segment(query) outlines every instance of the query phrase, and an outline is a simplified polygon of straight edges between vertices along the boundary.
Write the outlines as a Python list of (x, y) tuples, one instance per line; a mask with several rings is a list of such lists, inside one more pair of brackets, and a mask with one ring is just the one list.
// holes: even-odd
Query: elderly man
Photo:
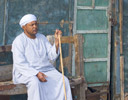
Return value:
[[(56, 30), (55, 33), (55, 42), (53, 46), (50, 44), (44, 35), (37, 32), (38, 30), (37, 18), (32, 14), (27, 14), (21, 18), (19, 25), (23, 28), (24, 32), (23, 32), (18, 36), (17, 36), (13, 42), (12, 46), (13, 60), (13, 81), (15, 84), (19, 84), (21, 83), (26, 85), (28, 94), (28, 100), (63, 100), (65, 99), (63, 85), (62, 74), (58, 72), (55, 68), (50, 62), (50, 60), (51, 60), (55, 61), (59, 54), (58, 48), (59, 44), (58, 40), (59, 36), (63, 33), (59, 30)], [(67, 78), (65, 76), (65, 81), (67, 96), (67, 100), (72, 100), (72, 97), (69, 82)]]

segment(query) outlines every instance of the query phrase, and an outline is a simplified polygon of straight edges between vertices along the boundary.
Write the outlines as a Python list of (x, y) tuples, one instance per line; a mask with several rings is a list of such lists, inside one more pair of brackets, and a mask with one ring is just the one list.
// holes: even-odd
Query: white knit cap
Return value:
[(19, 23), (22, 29), (22, 26), (26, 25), (28, 23), (33, 21), (37, 21), (37, 19), (35, 15), (31, 14), (28, 14), (24, 15), (21, 19)]

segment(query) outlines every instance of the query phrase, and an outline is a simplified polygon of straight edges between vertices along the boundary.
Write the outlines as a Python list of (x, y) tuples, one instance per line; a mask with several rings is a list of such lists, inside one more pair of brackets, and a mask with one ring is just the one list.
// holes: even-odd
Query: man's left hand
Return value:
[(57, 29), (56, 28), (55, 35), (55, 41), (56, 49), (56, 53), (58, 53), (59, 41), (59, 37), (62, 37), (62, 31)]

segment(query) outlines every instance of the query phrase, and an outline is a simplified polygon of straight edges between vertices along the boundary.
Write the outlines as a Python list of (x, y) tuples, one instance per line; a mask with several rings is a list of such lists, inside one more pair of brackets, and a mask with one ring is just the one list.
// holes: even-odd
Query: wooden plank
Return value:
[(82, 83), (84, 82), (84, 79), (81, 77), (77, 77), (79, 78), (72, 78), (70, 81), (70, 83), (71, 87)]
[[(0, 95), (10, 95), (23, 94), (27, 93), (27, 89), (25, 85), (23, 84), (18, 84), (14, 85), (12, 81), (8, 81), (4, 82), (0, 82)], [(84, 83), (84, 79), (81, 77), (77, 78), (73, 78), (70, 80), (70, 84), (71, 86), (72, 87), (82, 84), (82, 88), (83, 86), (85, 87), (80, 89), (83, 91), (85, 91), (86, 87), (87, 89), (87, 84)], [(84, 100), (82, 99), (81, 99), (79, 100)], [(3, 90), (2, 88), (3, 86)]]
[(11, 45), (7, 45), (3, 46), (0, 46), (0, 52), (7, 52), (11, 51)]
[(108, 8), (109, 7), (98, 6), (94, 8), (93, 6), (77, 6), (77, 10), (78, 9), (90, 10), (94, 9), (95, 10), (107, 10)]
[(83, 35), (77, 34), (79, 35), (75, 35), (74, 38), (75, 54), (75, 62), (76, 72), (76, 76), (84, 76), (84, 66), (83, 53), (83, 44), (84, 40), (82, 36)]
[(80, 76), (80, 70), (79, 61), (78, 48), (79, 48), (78, 41), (78, 35), (75, 35), (74, 38), (74, 42), (75, 54), (75, 68), (76, 76)]
[[(14, 85), (12, 81), (9, 81), (5, 82), (0, 82), (0, 85), (1, 87), (4, 86), (2, 87), (6, 89), (0, 91), (0, 95), (13, 95), (22, 94), (26, 94), (27, 93), (27, 89), (25, 85), (21, 84)], [(11, 85), (13, 85), (13, 87), (11, 88), (5, 88), (5, 85), (7, 87)]]
[(83, 39), (82, 35), (79, 34), (78, 36), (77, 34), (78, 38), (77, 36), (78, 40), (78, 57), (79, 55), (78, 60), (78, 66), (75, 67), (78, 67), (80, 71), (79, 75), (82, 77), (83, 77), (83, 81), (80, 85), (80, 92), (79, 90), (80, 94), (79, 92), (80, 96), (79, 100), (86, 100), (86, 97), (85, 92), (87, 89), (87, 85), (86, 81), (84, 77), (84, 64), (83, 57), (84, 59), (83, 54), (83, 49), (84, 37)]
[(84, 77), (84, 62), (83, 57), (84, 59), (83, 54), (83, 49), (84, 37), (83, 39), (82, 35), (78, 35), (78, 50), (79, 62), (78, 61), (79, 65), (79, 66), (76, 67), (80, 67), (80, 76)]
[(108, 61), (108, 58), (92, 58), (84, 59), (86, 58), (82, 59), (85, 61), (83, 62), (90, 62), (103, 61)]
[(94, 33), (98, 34), (96, 33), (103, 34), (105, 33), (108, 34), (108, 30), (77, 30), (77, 33), (85, 34), (90, 33), (90, 34)]
[(86, 100), (85, 90), (87, 87), (87, 83), (86, 85), (83, 81), (83, 83), (75, 85), (74, 88), (71, 89), (75, 91), (72, 91), (72, 93), (75, 97), (76, 100)]
[(120, 54), (123, 54), (123, 36), (122, 38), (123, 34), (123, 1), (121, 0), (119, 0), (119, 10), (120, 8), (119, 17), (119, 23), (120, 23), (119, 27), (120, 39)]
[(12, 67), (13, 65), (11, 63), (10, 65), (6, 65), (0, 66), (0, 82), (3, 81), (7, 81), (12, 79)]
[(80, 96), (80, 99), (78, 100), (86, 100), (85, 90), (86, 92), (87, 90), (87, 84), (86, 83), (82, 83), (81, 85), (80, 83), (80, 92), (79, 90), (80, 94), (79, 92)]
[(74, 39), (73, 36), (62, 36), (61, 39), (61, 43), (74, 43)]
[(120, 81), (121, 93), (121, 100), (124, 100), (124, 57), (122, 56), (120, 56)]

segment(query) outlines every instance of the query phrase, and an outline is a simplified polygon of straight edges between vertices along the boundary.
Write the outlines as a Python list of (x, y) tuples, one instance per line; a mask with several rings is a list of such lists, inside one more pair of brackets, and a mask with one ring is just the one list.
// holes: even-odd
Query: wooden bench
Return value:
[[(73, 36), (64, 36), (61, 38), (61, 42), (64, 43), (68, 43), (70, 46), (70, 51), (72, 51), (72, 45), (70, 44), (74, 44), (75, 52), (75, 71), (76, 75), (73, 77), (71, 77), (69, 78), (71, 87), (75, 92), (73, 92), (73, 95), (78, 98), (75, 100), (85, 100), (85, 90), (87, 90), (87, 85), (85, 81), (84, 74), (83, 53), (82, 49), (83, 51), (82, 44), (83, 40), (82, 35), (77, 35)], [(7, 65), (4, 65), (0, 66), (0, 95), (11, 95), (22, 94), (26, 94), (27, 92), (27, 90), (24, 84), (16, 84), (18, 85), (13, 84), (12, 79), (12, 69), (13, 65), (11, 64)], [(70, 60), (72, 59), (72, 55), (71, 52), (70, 52), (68, 57), (67, 57), (63, 59), (64, 65), (64, 67), (65, 65), (70, 73), (71, 73), (72, 66), (70, 62), (69, 64), (69, 58)], [(1, 46), (0, 49), (0, 53), (6, 53), (11, 51), (11, 45), (4, 45), (6, 46)], [(51, 35), (47, 37), (51, 44), (53, 44), (54, 40), (54, 36), (51, 36)], [(5, 64), (5, 62), (0, 62), (0, 64)]]

